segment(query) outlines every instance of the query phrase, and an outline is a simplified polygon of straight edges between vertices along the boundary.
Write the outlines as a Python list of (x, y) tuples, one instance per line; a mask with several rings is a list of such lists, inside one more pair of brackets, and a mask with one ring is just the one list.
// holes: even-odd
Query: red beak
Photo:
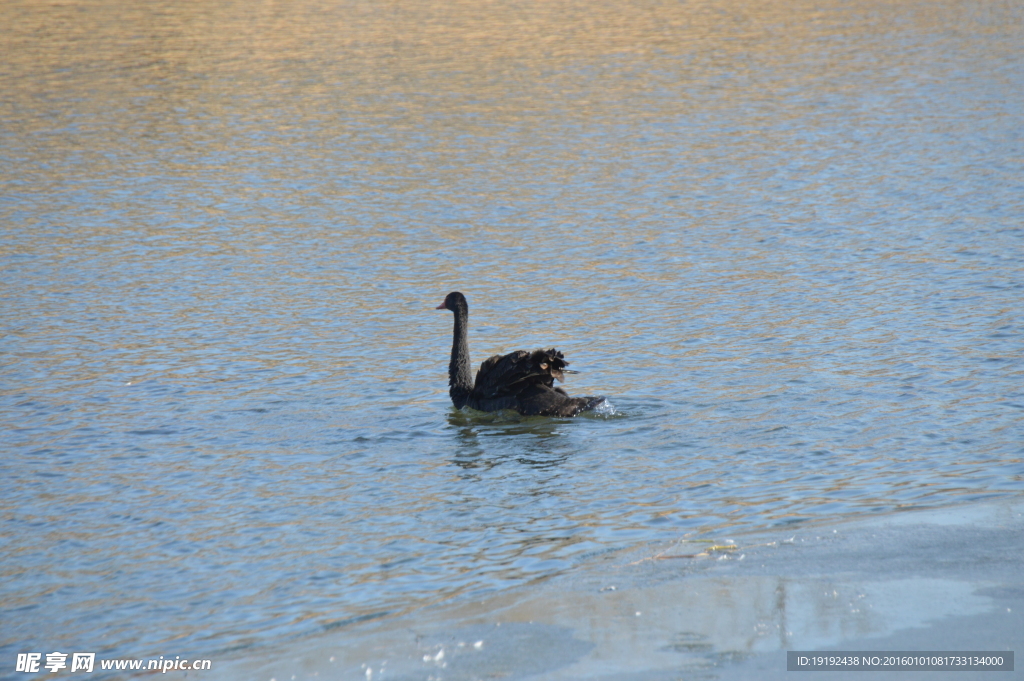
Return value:
[(435, 309), (446, 309), (446, 306), (443, 302), (442, 304), (436, 307)]

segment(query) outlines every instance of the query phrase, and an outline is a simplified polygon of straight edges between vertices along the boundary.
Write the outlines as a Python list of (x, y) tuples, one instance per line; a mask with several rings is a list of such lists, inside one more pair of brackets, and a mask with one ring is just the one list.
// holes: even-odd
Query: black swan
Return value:
[(454, 336), (449, 371), (450, 396), (456, 408), (467, 406), (481, 411), (490, 412), (506, 409), (514, 410), (523, 415), (534, 415), (572, 417), (585, 410), (592, 409), (604, 401), (604, 397), (571, 397), (562, 389), (553, 385), (555, 379), (564, 380), (564, 373), (577, 373), (567, 369), (563, 354), (555, 349), (528, 351), (520, 350), (504, 355), (494, 355), (481, 364), (474, 383), (468, 345), (468, 304), (464, 295), (459, 292), (451, 292), (437, 308), (454, 311)]

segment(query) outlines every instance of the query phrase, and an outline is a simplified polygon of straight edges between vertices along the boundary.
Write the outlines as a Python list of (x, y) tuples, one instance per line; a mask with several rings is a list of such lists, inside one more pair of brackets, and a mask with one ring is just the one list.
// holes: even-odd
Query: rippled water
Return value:
[[(222, 3), (96, 2), (0, 4), (0, 301), (0, 377), (1, 651), (89, 649), (113, 656), (220, 655), (556, 574), (600, 552), (695, 534), (710, 535), (918, 506), (940, 506), (1024, 490), (1024, 138), (1024, 11), (1011, 2), (670, 2)], [(564, 420), (455, 412), (446, 395), (452, 314), (433, 309), (454, 288), (470, 298), (473, 361), (522, 347), (558, 346), (581, 373), (568, 381), (570, 393), (608, 395), (615, 413)]]

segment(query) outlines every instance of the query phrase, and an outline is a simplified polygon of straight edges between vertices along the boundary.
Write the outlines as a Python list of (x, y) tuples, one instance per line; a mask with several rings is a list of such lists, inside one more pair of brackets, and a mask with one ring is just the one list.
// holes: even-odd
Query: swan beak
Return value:
[(446, 306), (443, 302), (442, 304), (436, 307), (435, 309), (446, 309)]

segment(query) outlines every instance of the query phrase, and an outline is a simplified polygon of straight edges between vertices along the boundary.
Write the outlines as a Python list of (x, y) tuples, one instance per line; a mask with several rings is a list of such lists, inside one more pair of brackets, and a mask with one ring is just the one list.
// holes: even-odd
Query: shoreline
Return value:
[[(741, 535), (732, 543), (685, 540), (606, 555), (538, 585), (521, 587), (472, 601), (447, 604), (403, 616), (332, 631), (271, 653), (216, 665), (218, 678), (288, 681), (325, 678), (453, 681), (491, 678), (553, 681), (565, 679), (774, 679), (786, 676), (786, 650), (1024, 650), (1024, 496), (1012, 496), (940, 509), (918, 510)], [(873, 673), (872, 679), (972, 679), (971, 672), (897, 672)], [(802, 672), (799, 678), (841, 681), (862, 671)]]

